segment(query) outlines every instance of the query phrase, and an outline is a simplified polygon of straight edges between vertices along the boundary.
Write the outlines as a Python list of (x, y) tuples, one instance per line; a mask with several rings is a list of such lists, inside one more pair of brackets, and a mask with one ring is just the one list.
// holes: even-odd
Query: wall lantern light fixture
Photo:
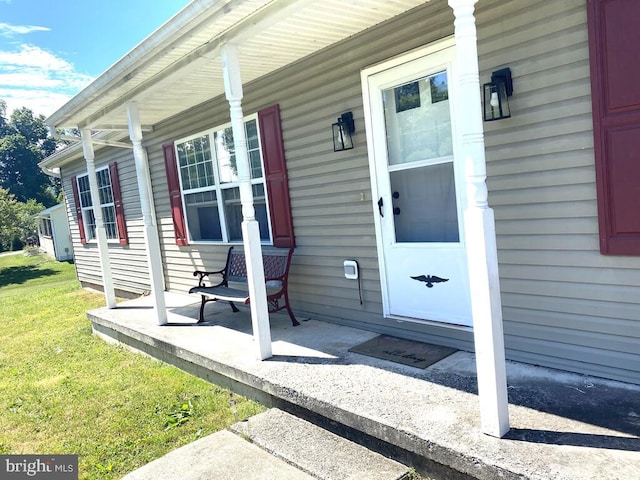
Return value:
[(484, 121), (492, 121), (511, 117), (510, 109), (508, 99), (513, 93), (512, 77), (510, 68), (503, 68), (492, 73), (491, 78), (491, 82), (484, 84), (483, 88), (484, 92)]
[(347, 112), (342, 114), (337, 120), (337, 122), (332, 124), (334, 151), (336, 152), (354, 148), (352, 137), (352, 135), (355, 131), (355, 125), (352, 112)]

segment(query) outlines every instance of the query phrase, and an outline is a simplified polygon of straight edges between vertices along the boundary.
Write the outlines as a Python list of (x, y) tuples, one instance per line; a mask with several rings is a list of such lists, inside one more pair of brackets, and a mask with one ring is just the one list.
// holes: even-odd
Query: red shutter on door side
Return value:
[(286, 164), (281, 126), (279, 105), (274, 105), (258, 112), (258, 118), (262, 152), (265, 169), (265, 178), (267, 193), (269, 200), (269, 207), (274, 246), (282, 248), (295, 248), (295, 241), (291, 211)]
[(594, 132), (594, 143), (601, 253), (619, 255), (640, 255), (640, 147), (640, 51), (640, 29), (637, 24), (640, 17), (640, 0), (587, 0)]
[(128, 237), (121, 192), (117, 164), (118, 163), (114, 162), (109, 164), (109, 168), (114, 204), (119, 241), (120, 245), (128, 245)]
[(169, 194), (173, 220), (176, 245), (181, 246), (187, 246), (188, 242), (182, 205), (182, 198), (178, 173), (178, 169), (175, 154), (174, 143), (163, 145), (163, 149)]
[(75, 206), (77, 222), (79, 231), (80, 239), (81, 243), (84, 245), (87, 243), (82, 214), (82, 210), (80, 202), (79, 193), (77, 183), (77, 177), (74, 176), (71, 180), (72, 184), (72, 188)]

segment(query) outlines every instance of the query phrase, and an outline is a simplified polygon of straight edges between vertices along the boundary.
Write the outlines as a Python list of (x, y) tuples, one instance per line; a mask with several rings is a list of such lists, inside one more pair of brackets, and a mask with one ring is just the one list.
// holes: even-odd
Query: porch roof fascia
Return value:
[(194, 29), (206, 19), (205, 13), (206, 9), (219, 4), (221, 8), (234, 1), (208, 0), (194, 0), (138, 44), (65, 104), (46, 119), (46, 123), (52, 128), (79, 128), (79, 124), (69, 123), (70, 118), (88, 106), (97, 98), (107, 91), (117, 86), (118, 82), (122, 82), (123, 77), (132, 77), (136, 72), (131, 70), (134, 66), (137, 71), (159, 53), (162, 48), (171, 48), (165, 45), (173, 36), (175, 42), (180, 37), (190, 28)]

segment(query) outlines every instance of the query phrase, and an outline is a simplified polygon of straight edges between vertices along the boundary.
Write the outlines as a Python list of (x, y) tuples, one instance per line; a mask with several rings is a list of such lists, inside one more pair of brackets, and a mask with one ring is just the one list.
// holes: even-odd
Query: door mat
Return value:
[(457, 351), (457, 349), (398, 338), (384, 335), (380, 335), (370, 340), (349, 349), (350, 352), (359, 353), (364, 355), (373, 357), (424, 369)]

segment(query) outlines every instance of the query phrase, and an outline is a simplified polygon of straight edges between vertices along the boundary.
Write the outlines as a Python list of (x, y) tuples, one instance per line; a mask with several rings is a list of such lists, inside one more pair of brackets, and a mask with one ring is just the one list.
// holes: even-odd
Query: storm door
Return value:
[(471, 326), (470, 300), (462, 215), (464, 205), (463, 166), (456, 154), (458, 139), (455, 134), (454, 46), (403, 62), (396, 60), (387, 68), (380, 66), (369, 74), (363, 73), (368, 134), (378, 246), (380, 256), (385, 316)]

